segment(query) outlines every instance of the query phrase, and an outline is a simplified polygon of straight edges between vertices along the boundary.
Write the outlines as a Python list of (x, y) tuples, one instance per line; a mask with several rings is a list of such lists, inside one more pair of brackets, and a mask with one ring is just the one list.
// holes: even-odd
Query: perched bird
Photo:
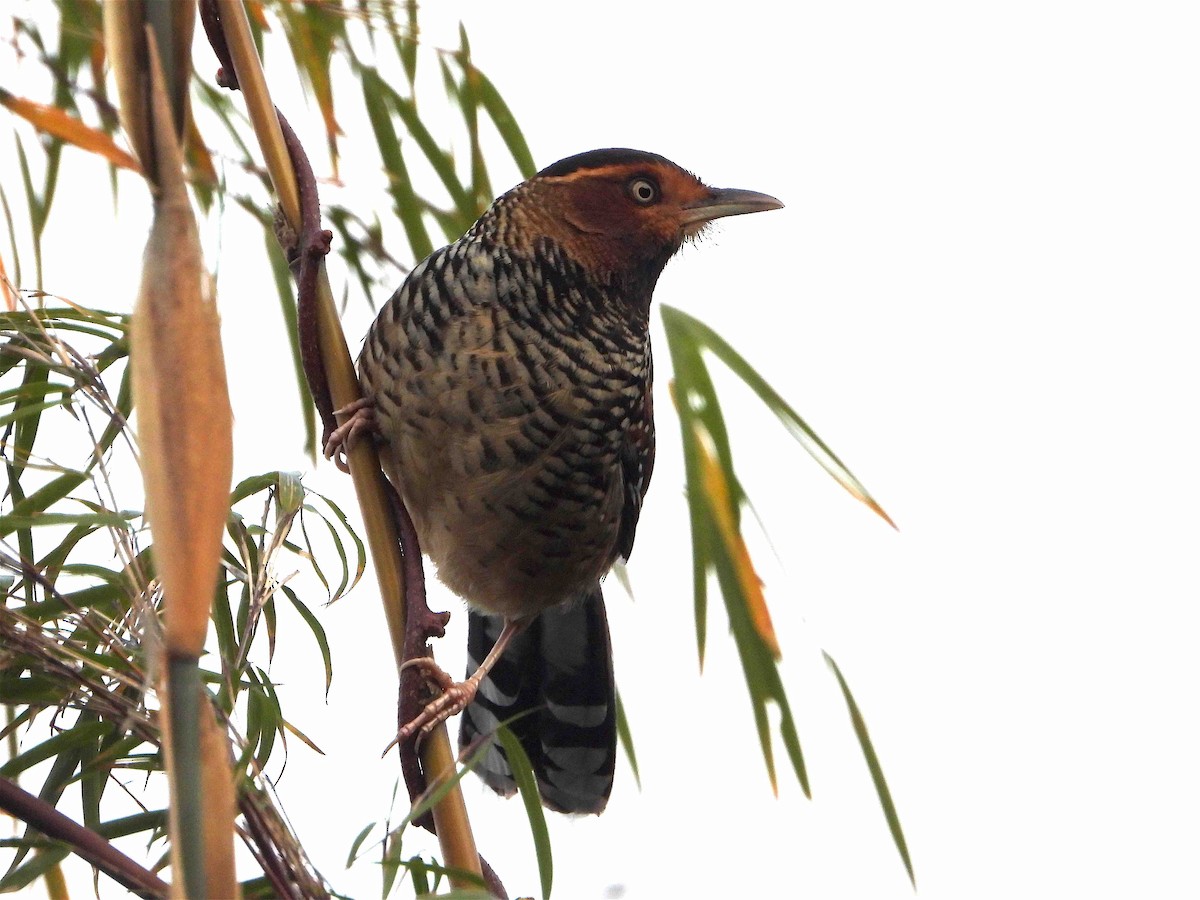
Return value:
[[(654, 461), (649, 310), (654, 286), (669, 258), (715, 218), (780, 208), (775, 198), (751, 191), (714, 189), (660, 155), (627, 149), (602, 149), (562, 159), (498, 198), (463, 237), (421, 262), (382, 308), (366, 338), (358, 369), (386, 468), (413, 518), (423, 550), (436, 565), (440, 579), (470, 604), (468, 679), (455, 685), (437, 670), (443, 693), (400, 733), (408, 737), (465, 708), (459, 739), (463, 746), (517, 715), (511, 726), (531, 759), (545, 806), (568, 813), (600, 813), (611, 791), (616, 752), (615, 700), (610, 640), (599, 583), (617, 559), (629, 557)], [(476, 770), (493, 789), (510, 795), (515, 787), (503, 751), (495, 744)]]

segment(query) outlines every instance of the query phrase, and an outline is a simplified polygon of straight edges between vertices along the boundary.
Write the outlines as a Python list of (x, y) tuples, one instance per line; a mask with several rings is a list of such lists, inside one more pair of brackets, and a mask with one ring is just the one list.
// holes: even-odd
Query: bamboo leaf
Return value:
[(345, 867), (348, 868), (358, 859), (358, 852), (364, 842), (376, 825), (375, 821), (366, 825), (356, 836), (352, 842), (346, 861)]
[(87, 125), (79, 119), (70, 115), (61, 108), (37, 103), (0, 88), (0, 104), (27, 121), (39, 131), (102, 157), (112, 164), (136, 172), (142, 171), (139, 164), (130, 154), (118, 147), (104, 132)]
[(303, 4), (298, 7), (290, 5), (277, 7), (282, 16), (285, 30), (297, 69), (310, 87), (324, 121), (328, 146), (336, 179), (338, 162), (337, 137), (341, 132), (334, 113), (334, 96), (331, 77), (331, 64), (333, 48), (338, 37), (345, 44), (344, 21), (338, 16), (329, 15), (316, 5)]
[(285, 719), (281, 719), (281, 726), (283, 730), (292, 734), (313, 751), (320, 755), (325, 755), (324, 751), (309, 737)]
[(516, 736), (506, 726), (500, 725), (496, 733), (503, 748), (524, 806), (533, 838), (543, 900), (549, 900), (553, 881), (553, 862), (549, 836), (535, 775), (528, 757)]
[(38, 290), (42, 290), (43, 280), (41, 239), (46, 220), (46, 207), (39, 199), (33, 186), (28, 161), (20, 135), (14, 134), (18, 156), (18, 161), (25, 193), (30, 224), (31, 226), (35, 268), (35, 285)]
[(166, 828), (167, 820), (167, 809), (140, 812), (100, 824), (96, 829), (103, 837), (114, 839), (147, 831), (161, 831)]
[(17, 233), (13, 223), (13, 217), (6, 193), (0, 184), (0, 200), (10, 240), (10, 250), (13, 263), (13, 274), (11, 279), (5, 278), (4, 288), (9, 310), (15, 309), (15, 298), (11, 293), (11, 289), (20, 286), (22, 281), (20, 257), (17, 248)]
[[(111, 726), (97, 721), (77, 723), (72, 729), (60, 732), (0, 765), (0, 777), (13, 778), (40, 762), (61, 755), (64, 759), (69, 758), (71, 753), (79, 753), (82, 747), (108, 731)], [(74, 756), (75, 762), (70, 767), (72, 772), (80, 757)]]
[[(37, 414), (22, 418), (16, 425), (12, 456), (13, 467), (16, 471), (15, 477), (19, 478), (32, 454), (41, 419), (40, 410)], [(26, 391), (33, 390), (49, 381), (49, 372), (46, 366), (30, 365), (25, 368), (22, 380), (22, 389)]]
[[(26, 887), (38, 879), (44, 877), (48, 871), (61, 863), (70, 853), (70, 847), (46, 840), (37, 843), (40, 848), (30, 860), (21, 866), (11, 868), (0, 881), (0, 892), (16, 891)], [(32, 842), (27, 846), (34, 846)]]
[(491, 81), (479, 69), (474, 69), (479, 97), (483, 107), (488, 114), (517, 165), (523, 179), (529, 179), (536, 173), (537, 169), (523, 133), (511, 111)]
[(82, 526), (94, 529), (102, 527), (130, 528), (130, 520), (138, 517), (141, 513), (133, 512), (120, 513), (108, 511), (83, 514), (53, 513), (33, 513), (26, 515), (7, 514), (0, 516), (0, 535), (6, 535), (15, 530), (51, 526)]
[(481, 105), (478, 86), (478, 73), (470, 59), (470, 45), (465, 27), (459, 23), (460, 49), (455, 55), (463, 73), (462, 81), (458, 85), (456, 95), (467, 131), (470, 150), (471, 181), (472, 193), (481, 212), (494, 196), (491, 186), (483, 153), (478, 118), (478, 111)]
[(705, 451), (703, 436), (698, 432), (699, 459), (701, 464), (701, 484), (706, 494), (711, 515), (724, 546), (725, 556), (733, 570), (739, 589), (738, 594), (759, 637), (776, 660), (780, 657), (779, 643), (762, 592), (762, 583), (754, 568), (744, 541), (736, 523), (729, 486), (716, 460)]
[(411, 90), (415, 85), (416, 64), (420, 33), (417, 14), (418, 6), (415, 2), (405, 3), (407, 16), (406, 30), (403, 35), (397, 34), (397, 49)]
[[(85, 473), (76, 471), (67, 471), (13, 505), (10, 513), (0, 517), (0, 537), (7, 536), (15, 527), (32, 527), (28, 524), (17, 524), (9, 527), (4, 523), (10, 518), (15, 522), (28, 522), (42, 515), (46, 515), (45, 511), (68, 494), (85, 481), (87, 477)], [(117, 524), (122, 527), (125, 523), (123, 518)]]
[(756, 370), (719, 335), (699, 320), (675, 308), (663, 307), (663, 320), (669, 334), (674, 330), (687, 331), (696, 343), (711, 351), (754, 391), (801, 445), (840, 485), (894, 528), (895, 524), (862, 484), (787, 402), (758, 374)]
[(330, 649), (325, 630), (311, 610), (303, 603), (291, 588), (283, 585), (282, 590), (305, 622), (317, 643), (325, 669), (325, 692), (327, 700), (332, 678), (332, 666)]
[(824, 659), (834, 674), (846, 704), (856, 736), (865, 759), (892, 837), (912, 884), (915, 889), (915, 876), (907, 844), (895, 806), (878, 758), (873, 747), (866, 724), (847, 683), (837, 664), (829, 654), (823, 651)]
[(390, 184), (389, 192), (392, 196), (394, 211), (401, 222), (415, 258), (423, 259), (432, 253), (433, 247), (421, 215), (409, 174), (400, 149), (400, 143), (390, 116), (384, 94), (382, 79), (371, 69), (364, 69), (363, 74), (363, 95), (369, 118)]
[(641, 789), (640, 774), (631, 732), (619, 691), (616, 695), (616, 720), (618, 739), (624, 751), (629, 762), (639, 790)]
[(452, 155), (440, 147), (418, 115), (415, 102), (398, 94), (394, 89), (381, 80), (383, 90), (406, 129), (436, 173), (450, 196), (461, 217), (458, 221), (465, 221), (467, 225), (458, 229), (454, 237), (463, 232), (478, 216), (481, 210), (459, 178), (455, 169)]
[(315, 409), (304, 371), (299, 339), (297, 300), (288, 264), (274, 234), (264, 230), (267, 258), (270, 263), (291, 352), (294, 374), (300, 399), (301, 412), (304, 420), (305, 436), (304, 451), (315, 459), (317, 449), (316, 439)]

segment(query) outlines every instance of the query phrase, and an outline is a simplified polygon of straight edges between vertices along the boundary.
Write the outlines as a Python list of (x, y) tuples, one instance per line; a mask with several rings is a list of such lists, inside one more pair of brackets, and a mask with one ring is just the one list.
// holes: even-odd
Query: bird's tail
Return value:
[[(504, 722), (518, 738), (530, 759), (544, 806), (565, 813), (601, 813), (611, 792), (616, 756), (616, 704), (609, 630), (599, 584), (582, 600), (545, 610), (513, 641), (480, 686), (478, 694), (462, 716), (459, 741), (463, 749)], [(502, 619), (470, 612), (468, 677), (488, 654), (503, 627)], [(515, 791), (515, 781), (502, 747), (494, 741), (475, 770), (491, 788), (507, 796)]]

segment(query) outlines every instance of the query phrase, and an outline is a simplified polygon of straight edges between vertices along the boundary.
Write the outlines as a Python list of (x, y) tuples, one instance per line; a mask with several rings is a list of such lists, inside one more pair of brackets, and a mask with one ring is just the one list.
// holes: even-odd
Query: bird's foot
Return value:
[(473, 676), (461, 682), (457, 682), (441, 669), (433, 658), (428, 656), (417, 656), (405, 662), (402, 668), (415, 667), (421, 669), (427, 682), (440, 690), (440, 694), (426, 705), (422, 711), (400, 729), (396, 741), (405, 742), (417, 736), (424, 737), (445, 720), (466, 708), (476, 696), (481, 678)]
[(338, 468), (344, 472), (349, 472), (346, 456), (346, 451), (350, 449), (359, 435), (363, 433), (378, 433), (378, 427), (373, 400), (366, 398), (360, 398), (335, 411), (336, 417), (347, 416), (326, 438), (323, 451), (325, 457), (332, 460)]

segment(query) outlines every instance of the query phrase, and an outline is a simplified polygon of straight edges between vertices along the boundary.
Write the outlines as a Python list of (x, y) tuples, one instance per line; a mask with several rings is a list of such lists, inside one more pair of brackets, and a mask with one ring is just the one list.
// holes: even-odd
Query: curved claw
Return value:
[(401, 670), (411, 666), (423, 669), (427, 681), (440, 689), (441, 693), (426, 705), (420, 713), (402, 727), (397, 735), (396, 742), (405, 742), (419, 733), (423, 738), (445, 720), (466, 708), (477, 694), (480, 680), (473, 676), (462, 682), (456, 682), (440, 668), (431, 656), (413, 657), (402, 665)]
[(346, 458), (346, 451), (351, 448), (358, 435), (364, 432), (377, 434), (378, 426), (375, 415), (373, 399), (360, 398), (335, 411), (335, 416), (348, 416), (345, 420), (327, 436), (322, 452), (326, 458), (332, 460), (341, 471), (349, 473), (349, 468)]

